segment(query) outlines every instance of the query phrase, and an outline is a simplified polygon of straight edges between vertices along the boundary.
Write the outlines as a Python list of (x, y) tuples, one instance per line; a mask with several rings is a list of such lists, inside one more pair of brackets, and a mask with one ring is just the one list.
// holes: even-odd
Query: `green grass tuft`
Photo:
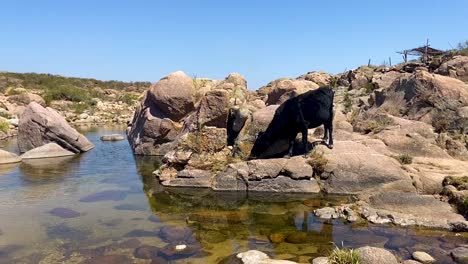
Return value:
[(356, 250), (352, 249), (344, 248), (341, 249), (337, 247), (330, 253), (329, 257), (329, 264), (359, 264), (360, 262), (360, 256), (358, 252)]

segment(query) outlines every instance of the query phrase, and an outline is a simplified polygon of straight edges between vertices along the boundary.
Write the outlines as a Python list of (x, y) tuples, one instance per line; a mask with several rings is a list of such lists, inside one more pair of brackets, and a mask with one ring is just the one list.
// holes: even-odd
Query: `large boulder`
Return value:
[(289, 99), (298, 95), (306, 92), (310, 90), (316, 89), (320, 86), (313, 82), (302, 79), (297, 80), (288, 78), (283, 78), (271, 82), (258, 90), (258, 94), (264, 96), (266, 105), (280, 104)]
[(0, 164), (5, 164), (16, 163), (21, 162), (21, 157), (17, 156), (16, 154), (5, 151), (0, 149)]
[(189, 113), (195, 109), (194, 104), (195, 86), (193, 80), (182, 71), (178, 71), (167, 76), (152, 85), (148, 93), (148, 97), (153, 101), (164, 115), (174, 121), (179, 121)]
[(448, 76), (459, 79), (465, 82), (468, 82), (468, 56), (455, 56), (455, 57), (448, 61), (442, 64), (435, 72), (442, 75)]
[(217, 89), (207, 92), (201, 100), (196, 114), (198, 118), (198, 124), (202, 125), (213, 126), (221, 128), (226, 128), (228, 111), (229, 105), (229, 92), (226, 90)]
[(51, 108), (45, 108), (35, 102), (31, 102), (26, 109), (20, 119), (18, 130), (18, 146), (21, 153), (44, 145), (48, 143), (53, 142), (70, 151), (76, 153), (84, 152), (94, 148), (94, 145), (84, 136), (71, 127), (64, 118), (57, 112)]
[(325, 72), (321, 71), (311, 71), (313, 72), (308, 72), (307, 74), (299, 76), (298, 79), (302, 79), (313, 82), (321, 86), (328, 85), (332, 84), (331, 83), (332, 76), (329, 74)]
[(135, 155), (161, 155), (171, 148), (171, 142), (175, 140), (181, 128), (180, 124), (173, 121), (165, 115), (154, 101), (150, 99), (151, 95), (151, 91), (147, 91), (142, 100), (137, 107), (131, 124), (131, 127), (127, 132), (128, 139)]
[(25, 106), (29, 105), (29, 103), (34, 102), (35, 102), (45, 107), (46, 105), (45, 100), (40, 96), (36, 94), (30, 93), (24, 93), (20, 94), (12, 95), (8, 97), (8, 101), (11, 103), (16, 103), (14, 104)]

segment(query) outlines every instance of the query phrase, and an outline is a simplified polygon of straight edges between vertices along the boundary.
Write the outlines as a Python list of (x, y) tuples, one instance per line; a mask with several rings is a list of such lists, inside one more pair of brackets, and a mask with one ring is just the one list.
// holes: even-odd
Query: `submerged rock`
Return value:
[(417, 252), (413, 252), (412, 257), (416, 260), (424, 264), (426, 264), (435, 263), (436, 261), (433, 257), (428, 254), (428, 253), (420, 251), (415, 251)]
[(460, 247), (453, 249), (450, 253), (450, 254), (455, 262), (460, 263), (468, 263), (468, 247)]
[(157, 247), (149, 245), (142, 245), (135, 249), (133, 254), (135, 258), (146, 259), (151, 259), (158, 256), (159, 250), (161, 250)]
[(127, 195), (127, 191), (117, 190), (107, 190), (105, 191), (104, 191), (89, 195), (84, 197), (80, 199), (80, 202), (84, 202), (89, 203), (89, 202), (108, 201), (119, 201), (125, 199)]
[(0, 164), (5, 164), (16, 163), (21, 162), (22, 158), (13, 153), (8, 152), (0, 149)]
[(132, 263), (131, 259), (128, 256), (124, 255), (106, 255), (104, 256), (98, 256), (90, 258), (80, 263), (81, 264), (106, 264), (125, 263)]
[(59, 208), (55, 208), (48, 212), (52, 215), (62, 218), (73, 218), (78, 217), (81, 215), (80, 213), (68, 208), (58, 207)]

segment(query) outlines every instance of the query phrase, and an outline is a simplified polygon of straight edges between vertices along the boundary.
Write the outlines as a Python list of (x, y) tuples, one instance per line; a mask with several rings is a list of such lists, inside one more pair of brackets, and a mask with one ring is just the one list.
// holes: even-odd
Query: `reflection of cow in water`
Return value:
[(332, 149), (333, 145), (332, 130), (333, 132), (333, 102), (334, 94), (333, 90), (328, 87), (321, 87), (315, 90), (309, 91), (296, 97), (289, 99), (279, 106), (271, 122), (265, 132), (259, 134), (251, 151), (250, 158), (269, 158), (267, 151), (275, 142), (287, 140), (289, 146), (287, 155), (292, 156), (293, 146), (298, 133), (302, 133), (302, 142), (306, 155), (308, 151), (308, 142), (307, 137), (309, 128), (314, 128), (323, 124), (325, 129), (323, 140), (325, 144), (329, 137), (328, 147)]

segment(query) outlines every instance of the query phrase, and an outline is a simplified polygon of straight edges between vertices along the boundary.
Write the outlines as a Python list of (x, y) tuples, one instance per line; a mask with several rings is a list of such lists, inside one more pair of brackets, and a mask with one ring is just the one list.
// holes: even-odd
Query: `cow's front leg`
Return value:
[(326, 144), (326, 143), (328, 140), (328, 136), (329, 126), (325, 125), (324, 126), (324, 135), (322, 139), (322, 143), (325, 144)]
[(293, 154), (293, 149), (295, 141), (295, 139), (291, 139), (287, 142), (289, 142), (288, 152), (285, 156), (285, 158), (290, 158)]

